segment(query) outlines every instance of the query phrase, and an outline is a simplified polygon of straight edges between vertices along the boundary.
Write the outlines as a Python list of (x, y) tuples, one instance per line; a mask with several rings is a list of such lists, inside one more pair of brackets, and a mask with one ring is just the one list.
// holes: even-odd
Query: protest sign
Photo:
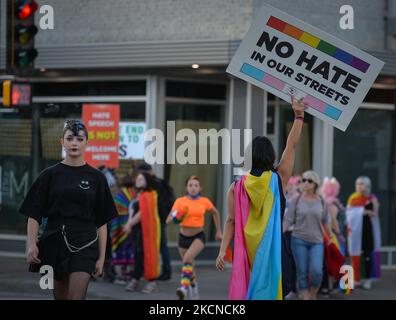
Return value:
[(120, 154), (119, 157), (121, 160), (130, 159), (144, 159), (144, 147), (145, 149), (144, 133), (146, 129), (146, 124), (143, 122), (119, 122), (119, 135), (120, 133), (119, 142), (119, 150)]
[(307, 112), (323, 120), (340, 129), (345, 131), (367, 93), (383, 66), (383, 62), (355, 47), (319, 29), (301, 21), (296, 18), (270, 6), (265, 5), (257, 14), (247, 34), (241, 43), (228, 68), (227, 72), (270, 92), (286, 101), (291, 103), (291, 93), (297, 98), (303, 98), (310, 107)]
[(118, 105), (94, 104), (83, 104), (83, 121), (87, 128), (89, 136), (88, 143), (85, 154), (85, 161), (91, 165), (97, 167), (103, 165), (110, 168), (118, 168), (119, 164), (119, 128), (120, 106)]

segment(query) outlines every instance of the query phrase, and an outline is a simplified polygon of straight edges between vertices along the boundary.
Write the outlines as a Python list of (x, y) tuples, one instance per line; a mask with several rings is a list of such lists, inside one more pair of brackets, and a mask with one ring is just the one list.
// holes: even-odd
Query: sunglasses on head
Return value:
[(311, 179), (307, 179), (303, 178), (302, 181), (303, 183), (307, 182), (309, 183), (313, 183), (315, 182)]

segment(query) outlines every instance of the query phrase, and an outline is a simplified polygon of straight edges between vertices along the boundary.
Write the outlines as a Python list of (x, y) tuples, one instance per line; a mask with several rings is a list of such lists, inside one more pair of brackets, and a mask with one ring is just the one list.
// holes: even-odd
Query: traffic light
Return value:
[(34, 38), (38, 31), (38, 29), (35, 25), (34, 16), (38, 8), (38, 4), (33, 0), (7, 0), (7, 73), (19, 76), (27, 76), (32, 74), (34, 70), (34, 62), (38, 54), (38, 53), (34, 46)]

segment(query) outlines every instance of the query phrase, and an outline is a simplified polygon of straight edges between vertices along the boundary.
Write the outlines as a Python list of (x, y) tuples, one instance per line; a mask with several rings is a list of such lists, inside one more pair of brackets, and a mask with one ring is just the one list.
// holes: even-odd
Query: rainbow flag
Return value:
[(278, 175), (270, 171), (266, 171), (259, 177), (248, 174), (235, 184), (234, 193), (235, 224), (234, 255), (229, 293), (229, 299), (236, 300), (282, 300), (281, 231), (281, 218), (280, 197)]
[(345, 258), (346, 255), (346, 251), (345, 242), (341, 237), (340, 235), (333, 234), (332, 242), (334, 243), (337, 248)]
[(133, 249), (132, 238), (126, 233), (123, 230), (124, 225), (127, 223), (129, 217), (128, 214), (128, 207), (130, 203), (136, 196), (136, 194), (133, 188), (123, 188), (115, 195), (114, 200), (118, 212), (118, 216), (111, 221), (110, 232), (111, 241), (112, 249), (112, 265), (129, 265), (133, 263)]
[(355, 280), (360, 282), (360, 279), (371, 278), (375, 278), (377, 279), (381, 277), (380, 262), (381, 234), (380, 225), (378, 216), (370, 218), (373, 227), (374, 249), (371, 254), (372, 257), (371, 262), (371, 274), (365, 274), (364, 261), (364, 257), (361, 256), (362, 236), (362, 227), (364, 206), (367, 202), (377, 198), (373, 195), (366, 196), (360, 193), (355, 192), (349, 197), (347, 211), (348, 227), (350, 231), (348, 239), (349, 247), (349, 253), (351, 257), (351, 261), (354, 271)]
[(147, 191), (141, 193), (139, 196), (139, 206), (141, 214), (141, 222), (143, 242), (144, 258), (144, 278), (147, 280), (154, 280), (160, 275), (160, 262), (159, 258), (160, 250), (161, 228), (158, 212), (158, 197), (156, 191)]
[(115, 196), (114, 201), (119, 215), (128, 215), (128, 206), (131, 200), (135, 198), (136, 194), (133, 188), (127, 188), (123, 187)]

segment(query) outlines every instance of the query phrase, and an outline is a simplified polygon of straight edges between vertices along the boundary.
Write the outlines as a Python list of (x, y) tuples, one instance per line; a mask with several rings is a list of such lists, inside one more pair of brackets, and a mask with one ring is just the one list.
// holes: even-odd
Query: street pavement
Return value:
[[(16, 258), (0, 257), (0, 300), (9, 299), (23, 300), (27, 299), (40, 300), (49, 300), (53, 299), (50, 291), (40, 289), (39, 284), (39, 275), (27, 272), (27, 265), (24, 259), (20, 258)], [(159, 282), (159, 291), (151, 294), (143, 294), (139, 292), (132, 293), (125, 291), (125, 286), (106, 282), (102, 279), (90, 282), (87, 299), (96, 300), (176, 300), (175, 290), (178, 286), (180, 269), (180, 265), (173, 265), (173, 272), (171, 280), (163, 282)], [(201, 265), (197, 267), (197, 278), (199, 285), (201, 299), (206, 300), (226, 300), (230, 273), (229, 267), (224, 273), (216, 271), (214, 267), (209, 265)], [(364, 300), (389, 299), (396, 300), (396, 270), (383, 270), (382, 280), (374, 282), (371, 290), (366, 290), (357, 288), (351, 294), (347, 296), (341, 293), (337, 293), (330, 296), (330, 298), (320, 296), (319, 299), (358, 300), (362, 299)]]

